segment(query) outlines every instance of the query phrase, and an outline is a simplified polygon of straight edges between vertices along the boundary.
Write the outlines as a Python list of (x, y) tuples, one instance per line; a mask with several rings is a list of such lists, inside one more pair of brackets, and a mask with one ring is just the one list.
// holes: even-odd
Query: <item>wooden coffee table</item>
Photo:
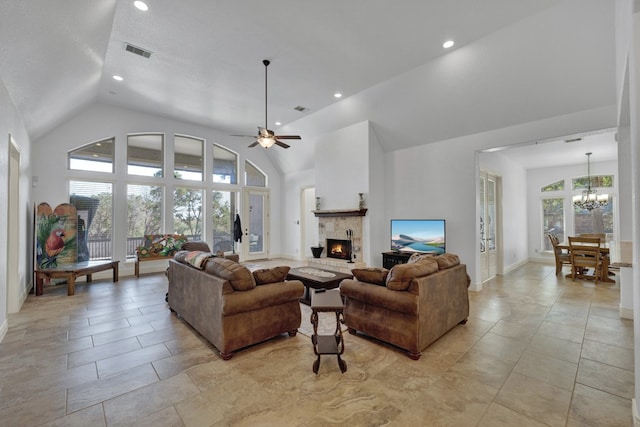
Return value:
[(289, 271), (287, 278), (289, 280), (299, 280), (304, 284), (305, 290), (304, 294), (300, 301), (306, 305), (310, 305), (310, 288), (317, 289), (334, 289), (338, 287), (342, 280), (354, 278), (351, 274), (347, 274), (333, 271), (319, 269), (311, 267), (301, 267), (299, 268), (294, 268)]
[(74, 295), (75, 291), (75, 279), (80, 276), (86, 276), (87, 283), (92, 282), (92, 274), (98, 272), (113, 269), (113, 282), (118, 282), (119, 275), (118, 270), (119, 261), (103, 260), (96, 261), (88, 261), (70, 264), (62, 264), (55, 267), (44, 269), (36, 268), (34, 272), (36, 280), (35, 295), (38, 296), (43, 294), (44, 279), (62, 278), (67, 280), (68, 297)]

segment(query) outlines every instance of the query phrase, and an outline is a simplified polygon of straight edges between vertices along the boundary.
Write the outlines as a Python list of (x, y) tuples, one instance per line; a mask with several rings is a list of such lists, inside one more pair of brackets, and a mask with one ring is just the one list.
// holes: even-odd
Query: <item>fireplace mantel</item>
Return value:
[(361, 216), (365, 216), (368, 209), (364, 208), (363, 209), (343, 210), (316, 210), (312, 211), (316, 217), (342, 217)]

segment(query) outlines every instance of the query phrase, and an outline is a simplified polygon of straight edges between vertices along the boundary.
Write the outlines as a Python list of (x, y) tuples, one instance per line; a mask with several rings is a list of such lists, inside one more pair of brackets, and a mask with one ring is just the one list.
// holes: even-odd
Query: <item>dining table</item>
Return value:
[[(599, 251), (602, 257), (602, 266), (598, 280), (605, 283), (615, 283), (615, 281), (609, 277), (610, 253), (609, 244), (605, 244), (600, 246)], [(562, 250), (565, 250), (570, 253), (570, 247), (568, 243), (563, 243), (557, 246)], [(567, 277), (571, 277), (573, 275), (568, 273)]]

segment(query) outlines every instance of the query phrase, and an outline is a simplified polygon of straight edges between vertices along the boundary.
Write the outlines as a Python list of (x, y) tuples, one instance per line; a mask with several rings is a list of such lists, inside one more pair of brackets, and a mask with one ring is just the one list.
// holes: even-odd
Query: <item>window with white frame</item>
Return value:
[(112, 183), (106, 182), (76, 181), (69, 181), (69, 187), (70, 203), (76, 207), (78, 218), (78, 232), (77, 236), (78, 260), (96, 260), (111, 259), (113, 255), (112, 239), (113, 231), (113, 200)]
[(266, 175), (255, 166), (255, 165), (248, 161), (245, 161), (245, 185), (249, 186), (258, 187), (266, 187)]
[(543, 250), (548, 251), (552, 251), (553, 249), (549, 240), (546, 236), (550, 233), (555, 234), (560, 242), (564, 242), (565, 238), (564, 205), (565, 197), (557, 197), (555, 198), (542, 198), (542, 217), (543, 227), (542, 231), (543, 245)]
[(190, 240), (202, 240), (202, 210), (203, 190), (182, 187), (174, 189), (173, 200), (174, 233), (185, 235)]
[(213, 183), (237, 184), (238, 155), (231, 151), (217, 144), (213, 144)]
[(114, 154), (115, 138), (109, 138), (79, 147), (68, 152), (68, 169), (73, 170), (77, 170), (112, 173), (114, 172)]
[(162, 222), (162, 215), (164, 194), (164, 187), (158, 186), (128, 184), (127, 189), (127, 245), (126, 254), (127, 258), (134, 258), (136, 255), (136, 248), (144, 243), (144, 235), (153, 234), (161, 234), (163, 229)]
[(212, 191), (212, 201), (211, 210), (213, 221), (213, 231), (212, 235), (213, 241), (213, 245), (212, 250), (215, 252), (219, 251), (230, 252), (234, 250), (234, 223), (237, 210), (237, 193), (232, 191), (216, 191)]
[(176, 135), (174, 139), (174, 177), (178, 179), (198, 181), (203, 181), (203, 164), (204, 154), (203, 156), (204, 142), (202, 139), (184, 136)]
[(129, 175), (134, 175), (162, 177), (163, 173), (164, 134), (153, 134), (148, 134), (127, 135), (127, 170)]

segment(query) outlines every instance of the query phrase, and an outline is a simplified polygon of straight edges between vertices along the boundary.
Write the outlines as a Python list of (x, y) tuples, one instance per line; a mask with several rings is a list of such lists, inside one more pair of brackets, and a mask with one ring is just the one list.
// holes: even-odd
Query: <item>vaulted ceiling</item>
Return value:
[[(31, 137), (34, 141), (94, 102), (111, 104), (214, 128), (227, 133), (254, 134), (264, 123), (264, 68), (261, 60), (269, 58), (269, 127), (277, 131), (276, 120), (286, 131), (297, 132), (297, 123), (308, 123), (309, 117), (329, 108), (351, 114), (357, 108), (360, 116), (372, 121), (384, 150), (388, 151), (615, 104), (614, 15), (612, 2), (601, 0), (385, 0), (337, 0), (315, 1), (285, 0), (146, 0), (150, 10), (143, 12), (134, 7), (133, 0), (32, 0), (26, 1), (0, 0), (0, 77), (21, 114)], [(124, 50), (126, 43), (152, 52), (149, 59)], [(455, 40), (454, 48), (443, 49), (443, 41)], [(340, 100), (333, 97), (335, 91), (344, 94)], [(114, 81), (113, 75), (121, 75), (124, 81)]]

